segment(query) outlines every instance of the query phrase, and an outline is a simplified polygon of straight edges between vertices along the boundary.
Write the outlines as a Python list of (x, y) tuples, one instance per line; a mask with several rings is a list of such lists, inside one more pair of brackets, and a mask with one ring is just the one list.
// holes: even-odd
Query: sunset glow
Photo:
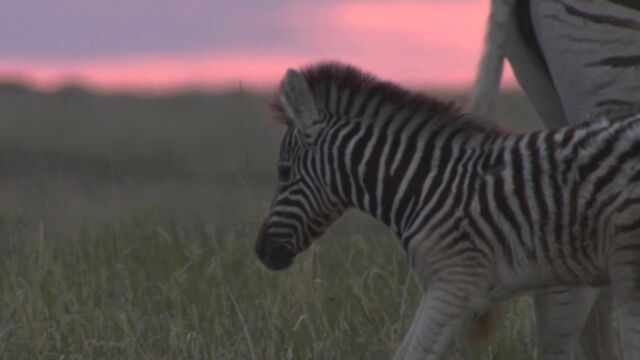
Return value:
[[(322, 60), (337, 60), (353, 64), (387, 79), (416, 87), (433, 87), (459, 89), (468, 87), (473, 81), (481, 50), (489, 1), (435, 2), (416, 1), (387, 3), (382, 2), (356, 1), (358, 2), (285, 4), (267, 25), (285, 28), (286, 39), (268, 38), (258, 44), (252, 43), (233, 42), (232, 46), (157, 54), (117, 54), (109, 56), (65, 59), (25, 57), (0, 57), (0, 80), (19, 79), (39, 88), (52, 89), (70, 83), (79, 83), (104, 91), (122, 90), (171, 91), (183, 88), (234, 88), (240, 86), (257, 89), (265, 89), (275, 86), (287, 68)], [(509, 71), (504, 82), (510, 87), (515, 83)], [(246, 31), (262, 31), (258, 28)]]
[(70, 84), (83, 84), (105, 92), (121, 90), (160, 92), (192, 88), (236, 88), (242, 86), (260, 90), (269, 88), (278, 82), (288, 66), (305, 64), (303, 59), (293, 56), (254, 54), (208, 54), (210, 55), (175, 57), (151, 57), (121, 58), (111, 60), (31, 62), (10, 61), (0, 62), (0, 72), (6, 80), (24, 81), (37, 88), (48, 90), (55, 89)]

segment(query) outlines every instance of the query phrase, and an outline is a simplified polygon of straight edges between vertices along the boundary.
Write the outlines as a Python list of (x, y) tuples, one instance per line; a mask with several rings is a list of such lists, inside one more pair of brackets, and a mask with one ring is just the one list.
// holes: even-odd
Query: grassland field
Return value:
[[(76, 86), (52, 92), (37, 92), (16, 84), (0, 84), (0, 359), (389, 359), (408, 328), (420, 295), (397, 240), (381, 225), (359, 213), (349, 213), (287, 271), (275, 273), (266, 270), (255, 257), (253, 247), (259, 224), (268, 206), (275, 181), (275, 161), (282, 127), (269, 120), (268, 105), (272, 95), (235, 90), (224, 92), (191, 92), (169, 95), (96, 94)], [(535, 343), (530, 300), (523, 298), (506, 305), (503, 317), (490, 343), (472, 348), (463, 346), (460, 338), (452, 347), (450, 359), (532, 359)], [(505, 127), (520, 131), (542, 127), (522, 95), (508, 92), (499, 99), (497, 119)], [(437, 93), (439, 97), (461, 99), (464, 94)]]

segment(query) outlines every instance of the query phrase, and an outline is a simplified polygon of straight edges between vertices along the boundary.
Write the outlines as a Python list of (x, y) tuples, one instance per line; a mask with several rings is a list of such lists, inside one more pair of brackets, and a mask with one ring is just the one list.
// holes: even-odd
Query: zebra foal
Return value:
[(483, 315), (491, 304), (526, 291), (554, 286), (612, 286), (621, 325), (625, 359), (640, 359), (640, 115), (622, 119), (601, 119), (578, 126), (519, 135), (503, 133), (460, 113), (454, 106), (381, 81), (350, 66), (332, 63), (312, 66), (301, 71), (289, 70), (282, 83), (280, 99), (275, 105), (278, 116), (288, 125), (280, 149), (277, 191), (256, 243), (256, 253), (266, 267), (277, 270), (285, 268), (351, 206), (369, 213), (389, 226), (400, 240), (423, 291), (419, 309), (395, 359), (439, 359), (462, 324)]

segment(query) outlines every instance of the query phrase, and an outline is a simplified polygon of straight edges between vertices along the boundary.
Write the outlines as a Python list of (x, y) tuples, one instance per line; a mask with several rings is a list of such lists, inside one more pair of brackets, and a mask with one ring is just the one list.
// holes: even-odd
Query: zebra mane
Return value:
[[(462, 113), (455, 103), (442, 101), (428, 95), (409, 90), (391, 82), (380, 80), (375, 76), (352, 65), (347, 65), (337, 62), (323, 62), (302, 68), (301, 72), (312, 92), (318, 108), (330, 114), (340, 114), (342, 105), (331, 102), (328, 93), (336, 90), (340, 94), (347, 94), (352, 100), (357, 94), (366, 93), (366, 97), (371, 99), (378, 98), (382, 100), (385, 105), (390, 105), (396, 108), (402, 108), (415, 113), (423, 113), (427, 119), (436, 118), (441, 119), (447, 122), (462, 124), (476, 130), (486, 130), (491, 127), (479, 121), (475, 121), (470, 115)], [(279, 94), (271, 106), (278, 122), (289, 124), (290, 122), (284, 110)], [(347, 112), (354, 110), (347, 108)], [(342, 102), (351, 100), (343, 99)]]

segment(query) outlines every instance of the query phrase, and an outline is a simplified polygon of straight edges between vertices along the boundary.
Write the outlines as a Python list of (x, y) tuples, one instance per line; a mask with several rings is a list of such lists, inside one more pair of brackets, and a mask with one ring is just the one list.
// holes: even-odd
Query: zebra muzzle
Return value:
[(267, 235), (262, 231), (256, 244), (256, 253), (261, 262), (270, 270), (282, 270), (291, 266), (296, 255), (284, 242), (283, 239)]

